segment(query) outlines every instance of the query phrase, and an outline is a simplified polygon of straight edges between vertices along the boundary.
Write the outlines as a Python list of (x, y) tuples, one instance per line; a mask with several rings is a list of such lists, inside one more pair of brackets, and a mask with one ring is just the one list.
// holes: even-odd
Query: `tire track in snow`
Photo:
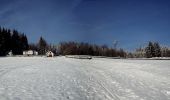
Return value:
[[(100, 87), (103, 87), (110, 96), (111, 97), (115, 100), (121, 100), (121, 98), (117, 93), (121, 92), (127, 95), (128, 96), (129, 94), (129, 99), (127, 100), (132, 100), (132, 98), (136, 100), (135, 98), (138, 98), (138, 100), (140, 99), (142, 100), (139, 96), (135, 94), (136, 93), (127, 88), (123, 87), (116, 82), (116, 80), (112, 80), (115, 78), (111, 77), (113, 75), (108, 71), (107, 71), (102, 68), (102, 69), (94, 65), (93, 66), (94, 62), (93, 61), (88, 63), (86, 62), (81, 64), (83, 64), (83, 68), (84, 66), (88, 66), (89, 67), (85, 67), (88, 68), (91, 72), (92, 71), (94, 72), (90, 75), (94, 76), (97, 81), (98, 84), (102, 86)], [(115, 83), (117, 84), (113, 84), (114, 86), (114, 90), (113, 88), (110, 88), (113, 87), (113, 86), (111, 86), (110, 85), (110, 83)], [(100, 76), (101, 77), (96, 77), (96, 76)], [(86, 69), (84, 67), (84, 70)], [(109, 87), (107, 86), (110, 86), (110, 87)], [(103, 80), (105, 81), (102, 81)], [(106, 84), (103, 84), (104, 83)]]
[[(75, 60), (71, 60), (73, 61), (69, 62), (69, 64), (74, 66), (78, 68), (79, 69), (85, 67), (85, 65), (89, 66), (87, 67), (81, 70), (87, 70), (85, 71), (87, 72), (84, 71), (84, 73), (88, 74), (89, 79), (92, 81), (96, 82), (101, 88), (102, 86), (102, 90), (103, 88), (107, 94), (114, 100), (120, 100), (119, 96), (115, 93), (113, 94), (103, 83), (105, 82), (102, 82), (100, 78), (99, 80), (96, 76), (100, 75), (102, 78), (103, 76), (105, 80), (105, 76), (101, 75), (101, 73), (100, 73), (96, 70), (99, 70), (94, 66), (90, 65), (86, 65), (89, 63), (84, 64), (86, 63), (78, 64), (78, 63), (77, 61), (75, 65), (75, 62), (74, 64), (72, 63), (76, 61)], [(89, 70), (90, 68), (93, 72), (95, 69), (95, 75), (91, 73), (90, 72)], [(80, 66), (81, 64), (82, 66), (83, 67)], [(87, 68), (89, 69), (85, 69)]]
[[(160, 79), (159, 79), (159, 75), (155, 74), (154, 73), (153, 77), (151, 76), (150, 76), (148, 72), (144, 72), (138, 69), (138, 67), (142, 68), (140, 66), (136, 66), (132, 63), (129, 65), (127, 62), (126, 64), (122, 63), (121, 62), (122, 67), (121, 66), (117, 67), (113, 67), (113, 69), (108, 68), (106, 65), (102, 65), (104, 66), (99, 68), (99, 69), (104, 71), (105, 69), (106, 71), (108, 73), (104, 73), (108, 76), (110, 76), (114, 78), (120, 83), (124, 86), (123, 87), (122, 89), (126, 89), (124, 91), (128, 90), (126, 94), (131, 94), (131, 93), (133, 94), (129, 96), (133, 98), (136, 100), (138, 97), (138, 100), (141, 99), (148, 100), (152, 99), (157, 100), (168, 100), (170, 99), (170, 95), (169, 97), (168, 92), (166, 92), (169, 87), (168, 88), (164, 88), (169, 85), (167, 83), (169, 82), (168, 79), (164, 79), (164, 77), (160, 77)], [(167, 85), (162, 85), (161, 82), (164, 82), (164, 80)], [(114, 66), (116, 66), (117, 65), (117, 62), (115, 62)], [(132, 69), (128, 69), (132, 66), (131, 65), (133, 66)], [(148, 66), (143, 66), (146, 67), (150, 67)], [(120, 63), (120, 62), (118, 63), (119, 65)], [(106, 70), (105, 68), (106, 68), (108, 69)], [(153, 79), (157, 78), (156, 79), (156, 80)], [(117, 73), (112, 73), (115, 72)], [(158, 78), (159, 80), (157, 80)], [(130, 89), (130, 93), (129, 91)], [(101, 68), (103, 69), (100, 69)], [(133, 73), (134, 72), (136, 73)], [(134, 77), (131, 77), (132, 76)], [(148, 92), (145, 92), (146, 91)]]
[[(0, 79), (0, 99), (11, 100), (61, 100), (121, 100), (170, 100), (170, 88), (169, 80), (166, 81), (164, 80), (169, 78), (162, 79), (162, 77), (158, 77), (156, 74), (150, 75), (138, 69), (143, 69), (143, 66), (138, 66), (141, 64), (129, 63), (131, 64), (125, 63), (121, 60), (116, 60), (96, 59), (89, 60), (69, 59), (62, 57), (60, 58), (43, 58), (45, 59), (39, 58), (33, 64), (31, 57), (29, 60), (24, 58), (16, 58), (18, 59), (13, 58), (10, 61), (9, 66), (4, 63), (2, 65), (2, 70), (8, 70), (6, 74), (3, 75)], [(19, 60), (19, 59), (23, 59), (23, 62), (16, 64), (18, 67), (24, 65), (21, 68), (11, 69), (14, 62)], [(169, 73), (163, 67), (161, 70), (162, 74), (165, 71), (168, 78)], [(154, 69), (154, 64), (151, 63), (148, 67), (152, 66)], [(157, 77), (155, 81), (150, 78), (155, 78), (153, 77)], [(154, 71), (148, 70), (152, 73)], [(3, 90), (3, 88), (7, 89), (9, 90)], [(160, 78), (160, 80), (156, 80)]]

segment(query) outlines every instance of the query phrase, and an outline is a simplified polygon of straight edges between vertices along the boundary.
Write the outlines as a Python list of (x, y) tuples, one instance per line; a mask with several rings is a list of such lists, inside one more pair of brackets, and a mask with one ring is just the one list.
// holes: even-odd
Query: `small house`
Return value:
[(34, 55), (36, 55), (37, 57), (38, 53), (37, 51), (36, 51), (34, 51)]
[(27, 51), (23, 51), (23, 55), (25, 56), (29, 56), (38, 55), (38, 52), (33, 50), (29, 50)]
[(46, 54), (47, 57), (54, 57), (54, 53), (52, 51), (48, 51)]

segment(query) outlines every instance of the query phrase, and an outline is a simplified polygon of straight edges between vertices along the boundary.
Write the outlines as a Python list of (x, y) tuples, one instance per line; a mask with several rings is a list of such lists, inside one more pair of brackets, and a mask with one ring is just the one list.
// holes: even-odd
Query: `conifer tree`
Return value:
[(155, 52), (154, 47), (152, 42), (149, 42), (149, 43), (145, 50), (146, 54), (147, 59), (148, 58), (155, 57), (155, 53), (153, 52)]
[(40, 37), (38, 44), (39, 54), (44, 55), (47, 51), (48, 45), (44, 38), (42, 37)]
[(156, 42), (153, 44), (154, 48), (154, 54), (155, 52), (154, 56), (157, 57), (161, 57), (161, 48), (158, 42)]

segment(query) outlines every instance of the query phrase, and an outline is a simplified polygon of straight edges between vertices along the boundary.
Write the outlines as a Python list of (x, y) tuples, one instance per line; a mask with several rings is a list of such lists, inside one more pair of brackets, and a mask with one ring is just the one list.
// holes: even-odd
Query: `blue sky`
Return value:
[(168, 0), (0, 0), (0, 25), (7, 28), (16, 29), (23, 32), (27, 35), (30, 42), (37, 42), (40, 36), (42, 36), (50, 43), (56, 44), (62, 41), (71, 41), (88, 42), (94, 44), (106, 44), (112, 46), (114, 41), (118, 41), (118, 46), (128, 50), (132, 50), (138, 47), (146, 44), (149, 40), (153, 41), (157, 41), (164, 45), (170, 46), (170, 1)]

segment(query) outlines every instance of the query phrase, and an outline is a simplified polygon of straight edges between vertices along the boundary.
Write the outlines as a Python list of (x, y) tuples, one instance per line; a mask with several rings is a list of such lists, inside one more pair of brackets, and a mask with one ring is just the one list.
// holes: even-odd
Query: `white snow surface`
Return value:
[(0, 100), (170, 100), (170, 60), (135, 60), (117, 59), (95, 58), (91, 60), (85, 59), (77, 59), (61, 57), (48, 58), (44, 57), (5, 57), (0, 59)]

